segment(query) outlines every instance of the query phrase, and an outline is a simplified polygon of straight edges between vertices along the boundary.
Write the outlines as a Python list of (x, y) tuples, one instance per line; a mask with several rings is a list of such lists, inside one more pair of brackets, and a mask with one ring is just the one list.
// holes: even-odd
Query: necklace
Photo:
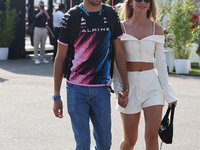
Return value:
[(147, 20), (143, 21), (145, 22), (139, 23), (135, 21), (134, 26), (135, 28), (140, 30), (141, 29), (144, 27), (145, 24), (146, 26)]
[(138, 30), (142, 29), (142, 28), (144, 24), (143, 22), (143, 24), (135, 23), (134, 27), (137, 29), (140, 29)]

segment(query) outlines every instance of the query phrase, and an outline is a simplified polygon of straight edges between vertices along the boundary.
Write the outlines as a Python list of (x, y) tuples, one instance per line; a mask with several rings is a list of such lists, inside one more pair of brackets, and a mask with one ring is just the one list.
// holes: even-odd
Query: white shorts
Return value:
[(128, 75), (129, 89), (130, 89), (128, 98), (130, 99), (126, 108), (122, 108), (117, 102), (117, 107), (116, 109), (121, 112), (127, 114), (134, 114), (142, 111), (143, 108), (156, 105), (164, 105), (165, 103), (163, 92), (162, 88), (161, 90), (161, 85), (160, 83), (155, 69), (151, 69), (153, 70), (141, 71), (143, 72), (135, 71), (129, 72), (127, 73)]

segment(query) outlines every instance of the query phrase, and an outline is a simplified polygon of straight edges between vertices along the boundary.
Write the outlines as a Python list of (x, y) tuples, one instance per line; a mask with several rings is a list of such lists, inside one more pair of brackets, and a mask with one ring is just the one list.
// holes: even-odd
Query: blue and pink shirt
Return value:
[[(109, 48), (111, 33), (107, 19), (102, 8), (100, 12), (94, 12), (88, 13), (82, 6), (80, 3), (79, 7), (81, 10), (79, 33), (77, 38), (74, 43), (75, 51), (74, 60), (71, 61), (73, 65), (71, 69), (71, 73), (68, 82), (79, 85), (84, 86), (103, 86), (107, 85), (110, 86), (111, 82), (110, 71), (109, 52)], [(61, 44), (68, 46), (69, 42), (69, 21), (73, 21), (73, 16), (72, 19), (70, 13), (66, 13), (63, 18), (61, 24), (61, 32), (58, 42)], [(116, 18), (116, 25), (112, 36), (112, 40), (119, 38), (122, 34), (119, 18)]]

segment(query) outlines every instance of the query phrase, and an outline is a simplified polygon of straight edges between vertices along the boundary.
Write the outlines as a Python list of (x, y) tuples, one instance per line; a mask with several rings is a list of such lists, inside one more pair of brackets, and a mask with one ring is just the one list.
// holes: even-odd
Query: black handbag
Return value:
[(34, 34), (35, 22), (34, 20), (27, 29), (26, 32), (27, 34), (32, 35)]
[[(171, 144), (172, 143), (173, 133), (173, 122), (174, 114), (175, 106), (176, 105), (172, 104), (172, 108), (168, 107), (167, 111), (164, 117), (161, 122), (161, 124), (159, 128), (159, 135), (162, 141), (167, 144)], [(168, 117), (171, 110), (171, 116), (170, 121), (169, 123), (169, 119)]]

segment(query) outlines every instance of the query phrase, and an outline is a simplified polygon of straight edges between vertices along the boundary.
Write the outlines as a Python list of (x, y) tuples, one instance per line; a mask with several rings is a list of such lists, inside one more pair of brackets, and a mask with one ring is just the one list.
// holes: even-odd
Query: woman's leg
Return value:
[(145, 126), (145, 136), (146, 146), (146, 150), (157, 150), (159, 149), (158, 142), (158, 135), (159, 127), (161, 122), (162, 114), (163, 105), (157, 105), (153, 106), (147, 107), (142, 110), (144, 110)]
[(138, 134), (138, 128), (140, 117), (140, 112), (136, 114), (127, 114), (121, 113), (122, 122), (123, 124), (124, 134), (124, 138), (121, 143), (120, 146), (120, 150), (133, 150), (135, 144), (137, 140)]

